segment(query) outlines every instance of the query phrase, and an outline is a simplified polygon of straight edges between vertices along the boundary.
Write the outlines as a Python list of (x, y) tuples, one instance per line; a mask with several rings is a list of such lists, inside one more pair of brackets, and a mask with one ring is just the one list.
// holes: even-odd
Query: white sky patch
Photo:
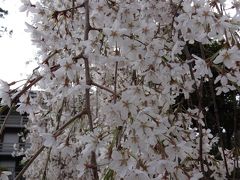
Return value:
[(26, 17), (25, 13), (19, 12), (19, 7), (21, 6), (21, 2), (18, 0), (8, 0), (4, 2), (0, 1), (0, 7), (8, 11), (8, 15), (6, 15), (5, 19), (0, 19), (0, 25), (7, 26), (8, 30), (14, 30), (11, 38), (8, 34), (4, 34), (0, 39), (0, 79), (4, 80), (9, 82), (17, 80), (25, 79), (27, 74), (31, 74), (33, 68), (37, 66), (36, 63), (32, 63), (28, 64), (27, 62), (33, 61), (35, 56), (35, 49), (31, 42), (30, 38), (30, 34), (25, 32), (26, 27), (25, 25)]

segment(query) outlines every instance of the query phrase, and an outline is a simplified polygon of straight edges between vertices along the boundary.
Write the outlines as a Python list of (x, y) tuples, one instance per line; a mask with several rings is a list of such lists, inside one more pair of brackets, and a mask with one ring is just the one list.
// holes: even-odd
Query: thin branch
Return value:
[(42, 145), (38, 151), (33, 155), (29, 161), (28, 160), (26, 164), (23, 168), (15, 178), (15, 180), (20, 180), (22, 176), (29, 167), (34, 161), (38, 156), (45, 148), (46, 147)]
[[(57, 123), (56, 132), (59, 128), (60, 122), (62, 115), (63, 110), (66, 98), (64, 98), (62, 102), (61, 106), (57, 113), (56, 118)], [(50, 158), (51, 153), (52, 149), (52, 147), (51, 147), (48, 152), (48, 154), (45, 165), (44, 170), (42, 177), (42, 180), (45, 180), (47, 173), (47, 169)]]
[[(56, 50), (51, 53), (49, 55), (45, 60), (43, 60), (41, 64), (48, 64), (48, 61), (56, 54), (60, 52), (60, 50)], [(34, 71), (40, 68), (40, 66), (36, 67), (34, 70), (33, 68), (33, 73), (34, 75)]]
[(118, 71), (117, 73), (118, 67), (118, 63), (117, 61), (115, 65), (115, 69), (114, 82), (114, 103), (116, 103), (117, 97), (117, 75)]
[[(202, 125), (203, 124), (199, 123), (199, 130), (200, 134), (199, 132), (200, 137), (199, 142), (199, 154), (201, 167), (201, 171), (203, 172), (204, 177), (206, 177), (206, 174), (204, 170), (203, 153), (203, 140)], [(201, 76), (200, 85), (197, 91), (198, 98), (198, 102), (199, 116), (201, 111), (202, 113), (202, 106), (203, 90), (203, 77), (202, 78)], [(205, 59), (206, 58), (204, 50), (202, 43), (199, 43), (200, 50), (202, 59)]]
[(87, 112), (86, 109), (83, 109), (80, 113), (76, 115), (63, 125), (54, 133), (53, 134), (54, 137), (58, 137), (66, 127), (73, 123), (75, 120), (80, 118), (84, 115), (88, 113)]
[[(88, 88), (86, 88), (85, 93), (85, 107), (88, 115), (89, 121), (89, 126), (91, 131), (93, 131), (93, 125), (91, 112), (90, 95), (90, 89)], [(89, 85), (91, 85), (90, 70), (89, 66), (88, 59), (84, 59), (85, 67), (85, 68), (86, 84)]]
[[(63, 130), (67, 127), (77, 119), (81, 118), (82, 116), (86, 114), (86, 110), (84, 109), (83, 111), (76, 115), (68, 121), (52, 134), (54, 135), (52, 136), (57, 137), (62, 134)], [(45, 148), (45, 147), (43, 144), (38, 151), (33, 155), (23, 168), (20, 172), (15, 178), (15, 180), (19, 180), (28, 168), (34, 161), (38, 156)]]
[(95, 30), (101, 32), (104, 30), (102, 28), (98, 28), (90, 26), (90, 30)]
[(110, 93), (114, 95), (115, 96), (117, 96), (117, 94), (113, 91), (105, 87), (94, 82), (91, 82), (91, 85), (95, 86), (101, 89), (105, 90)]
[[(115, 66), (114, 81), (114, 103), (116, 103), (117, 99), (117, 83), (118, 67), (118, 62), (116, 62)], [(116, 139), (116, 146), (118, 150), (121, 146), (121, 141), (123, 128), (122, 126), (118, 126), (117, 128)]]
[[(172, 13), (174, 13), (172, 17), (171, 28), (171, 29), (175, 30), (174, 26), (175, 18), (176, 18), (178, 14), (178, 9), (179, 11), (182, 5), (183, 1), (184, 0), (181, 0), (178, 5), (179, 6), (175, 7), (175, 10), (173, 7), (172, 8), (174, 9), (172, 10), (174, 10), (176, 11)], [(172, 3), (170, 4), (173, 6), (174, 5), (175, 6), (176, 6), (176, 5)]]
[(50, 159), (50, 155), (52, 150), (52, 147), (51, 147), (48, 152), (48, 153), (45, 165), (44, 170), (42, 177), (42, 180), (45, 180), (46, 179), (47, 171), (48, 164)]
[(75, 4), (75, 0), (72, 0), (72, 8), (71, 12), (72, 20), (74, 20), (74, 17), (75, 7), (76, 9)]
[(98, 117), (99, 107), (99, 90), (100, 89), (96, 88), (96, 119)]
[[(193, 85), (197, 95), (198, 99), (198, 108), (199, 110), (198, 115), (198, 119), (202, 110), (202, 98), (203, 84), (203, 80), (201, 77), (200, 85), (198, 89), (197, 84), (195, 76), (194, 77), (192, 62), (191, 62), (189, 63), (188, 63), (191, 76), (191, 77), (194, 81), (194, 83)], [(206, 177), (204, 168), (203, 155), (203, 140), (202, 127), (201, 123), (197, 122), (199, 130), (199, 153), (200, 167), (202, 172), (204, 176), (205, 177)], [(191, 58), (191, 55), (188, 49), (188, 47), (186, 44), (184, 47), (184, 52), (187, 59), (188, 60), (192, 59)], [(202, 45), (200, 43), (201, 54), (202, 58), (205, 58), (205, 56)]]
[[(43, 76), (39, 76), (37, 77), (32, 80), (28, 80), (25, 84), (22, 90), (13, 98), (12, 103), (17, 103), (19, 98), (20, 98), (21, 94), (22, 95), (33, 86), (39, 81), (43, 78)], [(56, 54), (60, 52), (60, 50), (57, 50), (55, 51), (48, 56), (42, 63), (43, 64), (47, 64), (50, 59)], [(54, 66), (50, 68), (52, 72), (53, 72), (60, 68), (60, 65), (55, 65), (57, 66)], [(35, 70), (39, 68), (38, 66), (36, 69), (35, 67)]]
[(71, 11), (75, 10), (79, 8), (83, 8), (84, 7), (84, 3), (82, 3), (82, 4), (74, 6), (70, 8), (63, 10), (59, 11), (55, 11), (56, 14), (65, 13), (69, 11), (73, 12)]
[(237, 150), (239, 147), (237, 136), (238, 126), (239, 128), (239, 123), (237, 121), (237, 110), (238, 112), (237, 106), (237, 102), (236, 97), (237, 95), (235, 91), (234, 94), (234, 105), (233, 109), (234, 117), (233, 116), (234, 124), (234, 129), (233, 133), (234, 137), (234, 164), (233, 175), (233, 179), (236, 179), (236, 176), (237, 168), (239, 168), (238, 165), (239, 158), (238, 155)]
[[(29, 80), (25, 85), (23, 89), (13, 98), (12, 103), (17, 103), (19, 98), (25, 93), (33, 86), (39, 81), (43, 78), (43, 76), (39, 76), (33, 79), (34, 80)], [(50, 68), (51, 72), (53, 72), (60, 68), (60, 65), (56, 65)]]
[[(43, 78), (43, 76), (39, 76), (37, 77), (32, 80), (28, 80), (25, 84), (22, 90), (12, 99), (12, 103), (9, 111), (7, 115), (4, 120), (3, 124), (0, 131), (0, 138), (4, 130), (6, 122), (12, 110), (12, 109), (18, 101), (21, 96), (25, 93), (33, 86), (39, 81)], [(43, 64), (49, 62), (47, 61), (53, 57), (53, 56), (59, 52), (59, 50), (57, 50), (55, 51), (46, 58), (43, 62)], [(53, 72), (60, 68), (60, 65), (56, 65), (56, 66), (51, 67), (51, 72)]]
[(128, 37), (128, 38), (136, 41), (145, 46), (147, 46), (147, 44), (135, 38), (125, 34), (121, 35), (124, 37)]
[[(84, 36), (84, 40), (88, 40), (89, 37), (89, 33), (91, 29), (90, 22), (90, 13), (89, 0), (85, 0), (84, 2), (85, 14), (85, 25)], [(93, 125), (93, 123), (91, 111), (90, 96), (90, 90), (88, 87), (85, 91), (85, 109), (88, 116), (89, 125), (90, 129), (93, 133), (94, 130)], [(98, 171), (96, 157), (96, 155), (94, 151), (92, 151), (91, 154), (91, 162), (93, 175), (95, 180), (99, 180)], [(92, 83), (90, 71), (89, 62), (87, 58), (84, 58), (85, 74), (86, 81), (86, 85), (92, 86), (91, 85)]]
[(88, 40), (89, 36), (89, 32), (91, 28), (90, 23), (90, 12), (89, 7), (90, 9), (89, 4), (89, 0), (85, 0), (84, 2), (85, 14), (85, 27), (84, 36), (84, 40)]
[(219, 134), (221, 147), (224, 160), (224, 162), (226, 170), (227, 178), (229, 175), (228, 166), (226, 158), (225, 149), (223, 141), (223, 137), (220, 125), (220, 120), (219, 113), (217, 105), (216, 98), (214, 90), (214, 85), (213, 85), (214, 83), (212, 78), (210, 78), (210, 83), (209, 81), (210, 89), (211, 93), (214, 107), (214, 112), (217, 126)]
[(40, 76), (39, 76), (34, 79), (27, 85), (14, 97), (12, 101), (13, 103), (17, 103), (19, 98), (21, 97), (19, 96), (21, 96), (25, 93), (33, 86), (44, 77)]
[(56, 132), (59, 128), (60, 122), (62, 115), (63, 110), (66, 100), (66, 98), (64, 98), (62, 102), (61, 106), (57, 113), (56, 118), (57, 123)]

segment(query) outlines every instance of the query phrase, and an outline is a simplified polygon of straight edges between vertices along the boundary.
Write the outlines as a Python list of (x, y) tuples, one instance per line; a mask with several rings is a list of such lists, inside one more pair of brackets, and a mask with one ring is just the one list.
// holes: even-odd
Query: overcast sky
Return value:
[(35, 48), (31, 45), (30, 34), (24, 31), (26, 18), (25, 13), (19, 12), (19, 8), (21, 4), (20, 0), (6, 0), (4, 1), (0, 0), (0, 7), (6, 10), (8, 10), (8, 14), (5, 19), (0, 19), (0, 24), (9, 27), (7, 28), (13, 30), (12, 38), (7, 34), (0, 38), (0, 79), (10, 82), (16, 80), (24, 79), (26, 76), (26, 74), (29, 74), (35, 65), (32, 64), (28, 65), (25, 63), (28, 61), (32, 61), (35, 56)]

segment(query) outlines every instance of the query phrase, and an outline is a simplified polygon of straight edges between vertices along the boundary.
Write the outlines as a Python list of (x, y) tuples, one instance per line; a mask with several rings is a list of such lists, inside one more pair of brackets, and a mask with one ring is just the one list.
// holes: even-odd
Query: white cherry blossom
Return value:
[[(204, 107), (212, 107), (215, 95), (211, 91), (205, 92), (212, 88), (216, 95), (227, 93), (239, 89), (240, 82), (239, 63), (240, 56), (238, 31), (239, 13), (237, 1), (231, 1), (237, 14), (233, 17), (226, 13), (226, 1), (188, 0), (150, 0), (146, 1), (134, 0), (76, 0), (72, 1), (62, 0), (55, 1), (47, 0), (36, 1), (22, 0), (23, 4), (20, 10), (29, 13), (32, 18), (25, 31), (31, 33), (34, 45), (38, 47), (37, 59), (39, 67), (35, 69), (33, 74), (20, 89), (12, 91), (9, 83), (0, 80), (0, 97), (3, 105), (11, 105), (17, 103), (17, 112), (29, 114), (29, 121), (26, 126), (31, 147), (25, 152), (25, 160), (29, 166), (24, 175), (26, 179), (97, 179), (194, 179), (207, 178), (206, 174), (216, 179), (223, 179), (227, 177), (226, 167), (232, 172), (236, 158), (232, 152), (220, 147), (221, 158), (214, 157), (211, 150), (222, 140), (209, 130), (206, 119), (210, 110), (205, 112)], [(29, 91), (36, 85), (40, 89), (35, 98), (31, 98)], [(205, 104), (205, 94), (212, 103)], [(219, 46), (211, 48), (214, 43)], [(32, 156), (34, 161), (28, 161)]]

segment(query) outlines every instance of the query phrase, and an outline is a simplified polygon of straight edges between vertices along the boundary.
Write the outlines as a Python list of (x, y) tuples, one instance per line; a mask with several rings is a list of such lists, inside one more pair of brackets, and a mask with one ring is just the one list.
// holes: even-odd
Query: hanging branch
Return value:
[[(116, 130), (116, 147), (118, 150), (121, 146), (121, 141), (123, 128), (122, 126), (118, 126)], [(115, 104), (117, 100), (117, 95), (116, 97), (117, 93), (117, 83), (118, 67), (118, 62), (116, 62), (115, 66), (114, 81), (114, 104)]]
[(46, 161), (43, 174), (42, 176), (42, 180), (45, 180), (46, 179), (47, 171), (48, 164), (49, 162), (52, 149), (52, 147), (51, 147), (48, 152)]
[(215, 117), (216, 122), (219, 134), (221, 147), (224, 160), (225, 167), (227, 175), (228, 177), (229, 175), (228, 166), (226, 158), (225, 149), (224, 143), (223, 141), (223, 137), (220, 125), (220, 120), (219, 113), (217, 105), (216, 98), (214, 90), (214, 83), (212, 78), (210, 78), (210, 82), (209, 82), (211, 94), (213, 102), (214, 107), (214, 111)]
[[(85, 41), (89, 39), (89, 33), (91, 29), (90, 22), (90, 13), (89, 0), (85, 0), (84, 2), (85, 14), (85, 22), (84, 39)], [(86, 88), (85, 93), (85, 105), (86, 113), (88, 117), (89, 125), (91, 131), (93, 132), (94, 130), (92, 116), (91, 112), (90, 95), (90, 88)], [(91, 162), (94, 179), (97, 180), (99, 179), (98, 174), (96, 158), (96, 155), (94, 151), (92, 151), (91, 154)], [(86, 85), (92, 86), (90, 85), (92, 84), (90, 72), (89, 62), (87, 58), (84, 58), (85, 74), (86, 81)]]
[(114, 81), (114, 103), (116, 103), (117, 97), (117, 76), (118, 72), (117, 74), (118, 66), (118, 62), (116, 62), (115, 67)]
[[(63, 130), (71, 124), (76, 120), (80, 118), (84, 115), (88, 113), (86, 111), (84, 108), (80, 113), (76, 115), (64, 124), (57, 130), (53, 133), (53, 136), (56, 138), (60, 135), (62, 134)], [(15, 180), (19, 180), (28, 168), (34, 161), (38, 156), (45, 148), (45, 147), (43, 144), (39, 149), (29, 160), (20, 172), (15, 178)]]
[(20, 180), (22, 176), (29, 167), (39, 155), (45, 148), (46, 147), (42, 145), (38, 150), (29, 160), (23, 168), (15, 178), (14, 180)]
[[(188, 63), (190, 71), (191, 77), (194, 81), (194, 85), (193, 85), (197, 93), (198, 101), (198, 110), (199, 108), (198, 117), (202, 111), (202, 102), (203, 80), (201, 77), (200, 85), (198, 89), (197, 84), (193, 71), (192, 63)], [(199, 153), (200, 167), (202, 172), (204, 176), (205, 178), (206, 176), (206, 174), (204, 169), (203, 152), (203, 138), (202, 127), (201, 123), (198, 123), (197, 121), (199, 132)], [(188, 49), (187, 45), (185, 45), (184, 48), (184, 52), (187, 59), (188, 60), (192, 59), (191, 58), (191, 55)], [(205, 59), (205, 55), (201, 43), (200, 44), (201, 54), (203, 59)]]
[(72, 0), (72, 8), (71, 12), (72, 20), (74, 20), (74, 16), (75, 8), (75, 0)]
[(99, 108), (99, 91), (97, 87), (96, 90), (96, 115), (95, 113), (97, 119), (98, 116)]
[[(202, 125), (203, 124), (199, 123), (199, 133), (200, 131), (199, 136), (200, 136), (199, 143), (199, 154), (201, 165), (201, 170), (203, 173), (204, 177), (206, 177), (206, 172), (204, 170), (203, 153), (203, 140)], [(200, 84), (200, 85), (197, 91), (198, 97), (198, 103), (199, 115), (201, 111), (203, 113), (202, 101), (203, 99), (203, 77), (201, 77)], [(204, 59), (205, 61), (206, 58), (203, 45), (201, 44), (203, 43), (199, 43), (200, 50), (202, 59)]]
[(236, 174), (237, 170), (239, 167), (239, 159), (237, 151), (238, 151), (239, 147), (239, 145), (237, 141), (238, 141), (237, 136), (238, 138), (237, 133), (239, 125), (239, 123), (237, 121), (237, 112), (238, 110), (236, 97), (237, 95), (235, 91), (234, 93), (234, 105), (233, 109), (234, 115), (233, 119), (234, 121), (234, 129), (233, 133), (234, 137), (234, 164), (233, 175), (233, 179), (237, 178), (236, 177)]
[[(56, 117), (57, 124), (56, 131), (59, 129), (60, 122), (62, 115), (63, 110), (66, 99), (67, 98), (64, 98), (61, 105), (60, 109), (59, 109), (57, 114)], [(44, 172), (42, 176), (42, 180), (45, 180), (47, 173), (47, 169), (50, 158), (51, 153), (52, 149), (52, 147), (51, 147), (48, 152), (48, 153), (44, 169)]]

